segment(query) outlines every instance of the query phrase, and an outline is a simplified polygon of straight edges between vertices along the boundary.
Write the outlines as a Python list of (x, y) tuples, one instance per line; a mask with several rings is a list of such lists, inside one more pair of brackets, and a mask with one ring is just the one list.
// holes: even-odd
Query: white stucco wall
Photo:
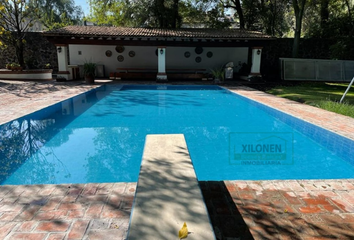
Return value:
[[(148, 68), (157, 69), (158, 63), (158, 58), (155, 54), (156, 47), (125, 46), (125, 50), (121, 53), (119, 53), (115, 50), (116, 46), (84, 45), (69, 45), (70, 65), (83, 65), (85, 61), (90, 61), (105, 65), (105, 75), (108, 76), (110, 72), (115, 72), (117, 68)], [(220, 67), (225, 64), (232, 61), (235, 66), (234, 71), (238, 71), (239, 69), (238, 63), (247, 63), (248, 57), (248, 47), (232, 48), (203, 48), (203, 52), (199, 55), (195, 53), (195, 47), (166, 47), (166, 68), (169, 69), (183, 68), (190, 69), (205, 69), (208, 71), (213, 68)], [(112, 56), (108, 57), (104, 54), (108, 50), (112, 51)], [(124, 56), (124, 61), (120, 62), (116, 59), (120, 55)], [(190, 57), (186, 58), (183, 54), (188, 50), (190, 53)], [(136, 56), (132, 57), (129, 56), (129, 51), (134, 51)], [(211, 51), (214, 55), (210, 58), (207, 57), (207, 52)], [(197, 63), (195, 60), (198, 56), (202, 58), (201, 62)], [(81, 55), (79, 55), (79, 51), (81, 51)]]
[(5, 79), (14, 80), (12, 79), (23, 80), (21, 79), (27, 80), (31, 79), (36, 80), (52, 80), (52, 72), (48, 70), (46, 71), (36, 71), (36, 73), (31, 73), (31, 71), (26, 71), (14, 72), (6, 70), (2, 70), (4, 71), (0, 71), (0, 79)]
[(255, 48), (253, 49), (252, 50), (252, 60), (251, 75), (260, 75), (261, 59), (261, 55), (262, 49), (260, 48)]

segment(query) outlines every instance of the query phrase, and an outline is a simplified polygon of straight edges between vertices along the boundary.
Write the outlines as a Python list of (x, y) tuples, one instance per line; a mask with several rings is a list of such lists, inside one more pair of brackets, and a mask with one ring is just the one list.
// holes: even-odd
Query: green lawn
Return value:
[(290, 86), (277, 86), (265, 91), (271, 94), (286, 98), (303, 103), (322, 108), (330, 111), (349, 116), (354, 118), (354, 86), (351, 87), (344, 100), (344, 104), (338, 104), (349, 83), (312, 83), (301, 83)]

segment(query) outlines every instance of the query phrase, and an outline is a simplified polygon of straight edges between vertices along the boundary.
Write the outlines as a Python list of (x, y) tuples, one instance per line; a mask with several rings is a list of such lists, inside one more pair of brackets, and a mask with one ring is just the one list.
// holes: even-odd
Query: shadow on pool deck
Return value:
[(349, 239), (354, 239), (354, 189), (353, 180), (288, 180), (284, 181), (225, 181), (225, 185), (218, 183), (220, 191), (227, 195), (229, 193), (243, 218), (249, 228), (254, 239)]
[[(354, 239), (354, 179), (342, 179), (338, 180), (251, 181), (200, 182), (206, 204), (213, 224), (220, 239), (253, 239), (297, 239), (307, 240), (320, 239)], [(118, 183), (113, 185), (89, 184), (84, 186), (74, 185), (69, 189), (69, 185), (21, 186), (0, 186), (0, 239), (22, 239), (27, 236), (36, 239), (81, 239), (89, 234), (92, 239), (123, 239), (127, 226), (136, 183)], [(55, 89), (37, 82), (34, 89), (24, 89), (32, 86), (27, 84), (17, 88), (21, 81), (15, 84), (0, 85), (1, 104), (0, 115), (0, 123), (6, 122), (98, 86), (81, 85), (67, 86), (60, 89)], [(353, 119), (319, 109), (272, 96), (249, 88), (240, 87), (232, 89), (237, 93), (288, 113), (354, 140)]]
[(126, 235), (129, 223), (129, 219), (136, 186), (136, 183), (104, 183), (102, 184), (73, 184), (51, 185), (40, 185), (0, 186), (0, 239), (34, 239), (38, 240), (51, 239), (124, 239)]
[(232, 198), (223, 181), (200, 181), (199, 183), (209, 215), (211, 222), (213, 226), (215, 235), (218, 240), (229, 239), (240, 239), (249, 240), (254, 239), (250, 233), (246, 224), (236, 206), (234, 203)]
[[(259, 240), (270, 239), (300, 239), (304, 240), (317, 239), (335, 239), (350, 240), (354, 239), (354, 180), (346, 180), (306, 180), (272, 181), (241, 181), (199, 182), (204, 198), (218, 240), (253, 239)], [(136, 183), (109, 183), (105, 184), (81, 184), (13, 186), (0, 186), (0, 239), (22, 239), (31, 237), (38, 240), (57, 239), (124, 239), (128, 228), (130, 214), (136, 187)]]

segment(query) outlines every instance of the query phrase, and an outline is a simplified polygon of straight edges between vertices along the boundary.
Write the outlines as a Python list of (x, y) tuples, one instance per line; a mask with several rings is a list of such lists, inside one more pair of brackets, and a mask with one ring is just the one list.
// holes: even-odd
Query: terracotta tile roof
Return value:
[(45, 32), (44, 33), (45, 36), (60, 36), (83, 37), (113, 37), (144, 38), (149, 37), (156, 38), (154, 37), (173, 38), (186, 38), (209, 39), (273, 39), (271, 36), (254, 31), (243, 30), (239, 29), (205, 29), (199, 28), (177, 29), (167, 29), (145, 28), (132, 28), (118, 27), (96, 26), (68, 26), (66, 27)]

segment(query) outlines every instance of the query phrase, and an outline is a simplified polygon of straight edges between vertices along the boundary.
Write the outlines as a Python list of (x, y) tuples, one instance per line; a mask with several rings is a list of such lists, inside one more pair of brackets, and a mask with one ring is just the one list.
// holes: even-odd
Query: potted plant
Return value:
[(50, 63), (48, 63), (44, 65), (44, 68), (47, 69), (51, 69), (52, 68)]
[(84, 75), (86, 83), (91, 84), (93, 84), (95, 79), (96, 63), (90, 62), (86, 62), (85, 64), (84, 62), (83, 69)]
[(68, 80), (64, 77), (62, 76), (57, 76), (56, 79), (57, 82), (64, 82)]
[(11, 63), (10, 66), (11, 66), (11, 70), (14, 71), (22, 71), (22, 68), (20, 64), (16, 63)]
[(217, 83), (223, 82), (224, 80), (225, 74), (224, 69), (222, 66), (221, 68), (213, 69), (212, 68), (211, 72), (214, 78), (214, 82)]
[(250, 66), (246, 63), (239, 63), (239, 66), (240, 68), (238, 72), (239, 78), (243, 80), (248, 80), (248, 76), (251, 70), (251, 66)]

